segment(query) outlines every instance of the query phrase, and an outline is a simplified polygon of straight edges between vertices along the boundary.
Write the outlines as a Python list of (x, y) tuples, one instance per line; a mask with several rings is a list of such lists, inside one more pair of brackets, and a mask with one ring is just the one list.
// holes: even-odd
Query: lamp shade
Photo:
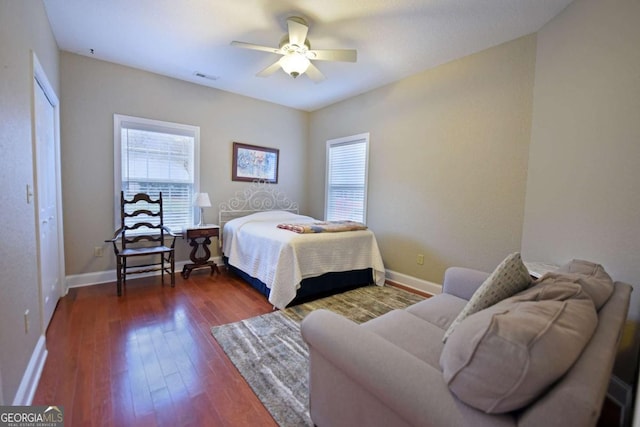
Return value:
[(283, 70), (289, 74), (294, 78), (306, 71), (310, 64), (310, 60), (301, 54), (294, 52), (288, 54), (282, 59), (280, 63)]
[(207, 207), (211, 207), (211, 204), (208, 193), (197, 193), (195, 198), (194, 205), (201, 208)]

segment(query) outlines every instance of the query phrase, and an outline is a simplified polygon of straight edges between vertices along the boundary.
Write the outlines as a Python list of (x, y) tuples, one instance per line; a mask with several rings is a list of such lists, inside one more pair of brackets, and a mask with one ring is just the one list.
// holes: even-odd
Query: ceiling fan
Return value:
[(307, 36), (308, 26), (307, 22), (301, 17), (293, 16), (287, 19), (288, 33), (282, 37), (278, 48), (264, 46), (232, 40), (231, 45), (238, 47), (269, 52), (283, 55), (280, 59), (257, 74), (260, 77), (266, 77), (271, 75), (281, 68), (288, 74), (295, 78), (306, 72), (310, 79), (318, 83), (326, 78), (310, 60), (356, 62), (357, 58), (356, 50), (348, 49), (312, 50)]

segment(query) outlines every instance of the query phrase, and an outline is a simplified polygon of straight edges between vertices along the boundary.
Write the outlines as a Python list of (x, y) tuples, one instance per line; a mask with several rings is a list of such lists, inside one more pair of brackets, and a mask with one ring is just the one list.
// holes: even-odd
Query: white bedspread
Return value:
[(269, 301), (276, 307), (282, 309), (293, 300), (302, 279), (318, 276), (328, 272), (339, 272), (372, 268), (376, 285), (383, 285), (385, 278), (384, 266), (374, 234), (369, 230), (350, 231), (334, 233), (300, 234), (277, 228), (278, 223), (296, 223), (313, 222), (318, 220), (307, 216), (303, 216), (283, 211), (271, 211), (257, 213), (230, 221), (223, 227), (223, 254), (228, 257), (230, 264), (265, 283), (270, 290)]

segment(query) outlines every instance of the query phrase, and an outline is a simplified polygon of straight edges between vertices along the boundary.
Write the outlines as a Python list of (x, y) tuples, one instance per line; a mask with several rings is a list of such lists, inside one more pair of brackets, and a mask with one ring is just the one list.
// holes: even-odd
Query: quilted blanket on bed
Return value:
[(367, 229), (367, 226), (359, 222), (345, 220), (341, 221), (330, 221), (294, 224), (282, 223), (277, 225), (278, 228), (284, 229), (302, 234), (307, 233), (339, 232), (362, 230)]
[(385, 270), (374, 234), (370, 229), (358, 230), (348, 233), (293, 233), (285, 229), (278, 228), (277, 224), (311, 224), (319, 220), (313, 218), (280, 211), (270, 211), (246, 216), (229, 221), (223, 228), (223, 252), (231, 265), (260, 280), (270, 289), (269, 300), (276, 308), (284, 308), (294, 298), (302, 280), (309, 277), (316, 277), (328, 272), (338, 272), (373, 268), (375, 284), (383, 286), (385, 278)]

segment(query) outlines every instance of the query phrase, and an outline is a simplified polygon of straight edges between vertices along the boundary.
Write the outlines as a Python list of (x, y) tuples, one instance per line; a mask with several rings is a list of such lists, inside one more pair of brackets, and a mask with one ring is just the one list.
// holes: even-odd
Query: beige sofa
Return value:
[[(310, 350), (310, 413), (314, 424), (320, 427), (357, 426), (542, 426), (592, 426), (596, 424), (606, 392), (629, 303), (631, 287), (627, 284), (611, 281), (611, 292), (597, 312), (594, 307), (594, 331), (568, 370), (524, 407), (506, 412), (482, 410), (464, 402), (450, 388), (453, 383), (444, 379), (441, 356), (445, 347), (455, 342), (456, 331), (443, 343), (444, 333), (489, 274), (464, 268), (449, 268), (445, 274), (442, 293), (403, 310), (395, 310), (363, 324), (358, 325), (330, 311), (318, 310), (307, 316), (301, 324), (302, 335)], [(556, 354), (548, 348), (542, 362), (552, 370)], [(470, 316), (466, 321), (473, 329), (476, 317)], [(479, 385), (491, 387), (492, 380)], [(565, 351), (559, 345), (558, 353)], [(505, 372), (510, 369), (505, 362)]]

